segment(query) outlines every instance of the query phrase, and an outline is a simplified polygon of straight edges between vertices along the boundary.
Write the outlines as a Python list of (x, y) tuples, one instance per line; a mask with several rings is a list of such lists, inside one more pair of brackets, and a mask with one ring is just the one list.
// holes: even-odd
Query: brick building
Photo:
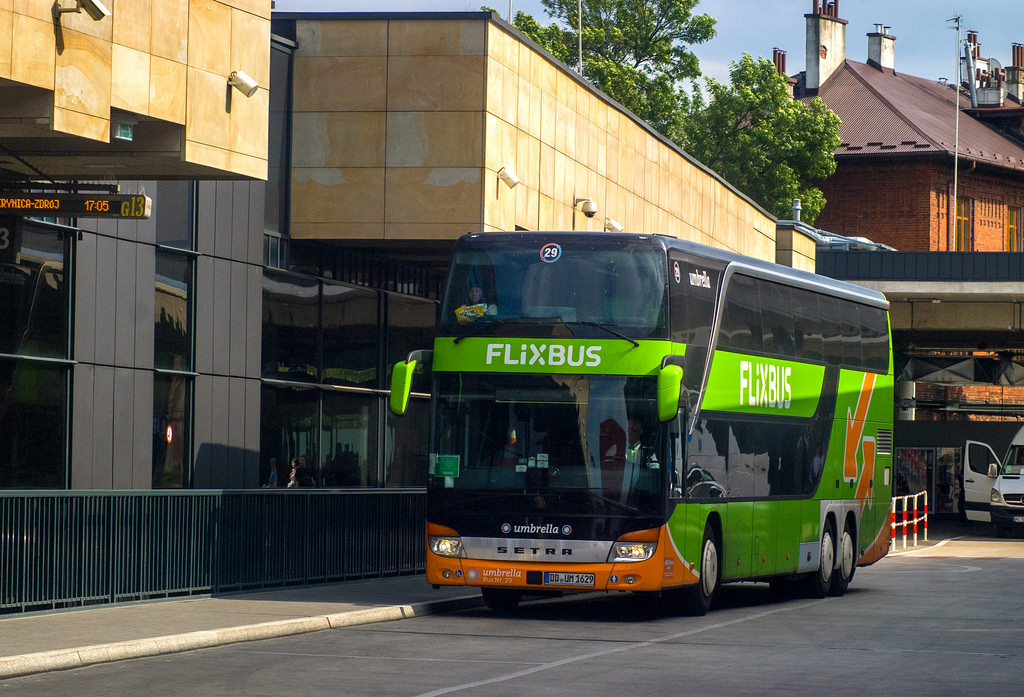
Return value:
[[(1012, 64), (1004, 70), (995, 59), (981, 57), (977, 33), (967, 32), (968, 57), (963, 60), (965, 79), (958, 93), (951, 84), (898, 73), (896, 69), (895, 37), (881, 24), (867, 35), (867, 62), (857, 62), (846, 57), (845, 20), (838, 17), (838, 3), (815, 0), (807, 19), (806, 70), (795, 77), (794, 96), (803, 100), (818, 96), (842, 119), (836, 173), (819, 185), (828, 201), (815, 225), (845, 236), (866, 237), (901, 250), (930, 251), (1022, 251), (1021, 224), (1024, 205), (1024, 45), (1011, 46)], [(951, 215), (954, 190), (957, 203), (955, 218)], [(959, 100), (959, 116), (953, 102)]]
[[(805, 70), (790, 79), (795, 99), (808, 100), (818, 95), (842, 120), (835, 175), (818, 184), (828, 201), (814, 225), (835, 234), (869, 239), (902, 251), (1023, 252), (1024, 187), (1024, 45), (1010, 45), (1011, 64), (1004, 70), (997, 59), (982, 57), (978, 33), (967, 31), (959, 86), (898, 72), (894, 36), (883, 24), (868, 33), (865, 63), (847, 58), (847, 21), (841, 18), (836, 0), (812, 0), (811, 12), (806, 15)], [(913, 370), (903, 374), (904, 395), (914, 395), (917, 420), (1016, 421), (1024, 411), (1024, 389), (1018, 386), (916, 382)], [(900, 347), (903, 359), (913, 355), (967, 360), (974, 356), (1014, 358), (1019, 350), (999, 353), (997, 346), (984, 351), (986, 342), (980, 338), (951, 352), (949, 343)], [(785, 75), (785, 53), (776, 50), (775, 63)]]

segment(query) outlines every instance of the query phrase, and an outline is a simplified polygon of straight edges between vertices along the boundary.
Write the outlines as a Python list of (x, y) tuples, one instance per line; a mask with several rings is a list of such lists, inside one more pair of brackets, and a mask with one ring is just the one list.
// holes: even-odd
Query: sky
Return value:
[[(862, 62), (867, 60), (867, 35), (877, 23), (890, 27), (889, 34), (895, 36), (895, 71), (925, 78), (952, 78), (958, 62), (955, 24), (946, 20), (960, 14), (963, 40), (968, 29), (978, 31), (982, 57), (997, 59), (1004, 67), (1011, 63), (1011, 43), (1024, 43), (1024, 0), (839, 0), (839, 17), (848, 21), (846, 32), (847, 58)], [(805, 14), (811, 11), (813, 0), (700, 0), (695, 13), (707, 13), (716, 19), (717, 36), (710, 41), (692, 48), (700, 60), (702, 73), (722, 82), (728, 82), (729, 63), (739, 59), (744, 52), (770, 59), (775, 46), (787, 52), (787, 73), (792, 75), (804, 69)], [(276, 0), (276, 12), (477, 11), (483, 5), (494, 7), (506, 19), (511, 5), (512, 12), (525, 11), (545, 24), (551, 22), (539, 0)]]

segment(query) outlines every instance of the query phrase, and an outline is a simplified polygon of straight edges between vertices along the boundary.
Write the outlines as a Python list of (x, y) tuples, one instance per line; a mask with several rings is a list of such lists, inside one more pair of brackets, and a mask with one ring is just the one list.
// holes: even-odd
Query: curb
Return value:
[(184, 633), (180, 634), (20, 655), (0, 658), (0, 679), (12, 678), (47, 672), (79, 668), (104, 663), (163, 655), (232, 644), (382, 622), (395, 621), (483, 606), (482, 596), (475, 595), (437, 601), (379, 607), (340, 613), (275, 621), (250, 625)]

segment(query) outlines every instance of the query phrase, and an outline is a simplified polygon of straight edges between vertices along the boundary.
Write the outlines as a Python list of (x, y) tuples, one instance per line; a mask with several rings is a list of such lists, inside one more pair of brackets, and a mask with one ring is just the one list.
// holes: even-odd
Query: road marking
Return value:
[(452, 686), (417, 695), (417, 697), (437, 697), (465, 690), (512, 680), (578, 662), (647, 647), (657, 644), (763, 618), (778, 613), (805, 609), (831, 600), (827, 598), (761, 612), (736, 619), (657, 638), (642, 642), (634, 642), (613, 648), (542, 664), (534, 667), (484, 680)]

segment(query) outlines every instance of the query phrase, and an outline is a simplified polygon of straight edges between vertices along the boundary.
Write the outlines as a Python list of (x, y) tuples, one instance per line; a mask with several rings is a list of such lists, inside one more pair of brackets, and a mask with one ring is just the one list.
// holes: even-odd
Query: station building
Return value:
[(283, 486), (291, 459), (302, 459), (304, 483), (325, 487), (415, 487), (425, 483), (425, 401), (419, 399), (405, 419), (392, 421), (386, 406), (390, 365), (431, 342), (446, 258), (453, 240), (464, 233), (521, 230), (618, 230), (665, 234), (813, 270), (815, 242), (793, 230), (778, 231), (773, 217), (488, 11), (460, 14), (279, 14), (264, 0), (183, 0), (173, 3), (110, 3), (111, 13), (98, 19), (35, 1), (0, 10), (0, 30), (9, 48), (0, 58), (0, 189), (9, 192), (83, 192), (111, 187), (152, 198), (149, 219), (4, 215), (0, 229), (0, 488), (56, 490), (240, 489), (266, 484), (272, 458)]

